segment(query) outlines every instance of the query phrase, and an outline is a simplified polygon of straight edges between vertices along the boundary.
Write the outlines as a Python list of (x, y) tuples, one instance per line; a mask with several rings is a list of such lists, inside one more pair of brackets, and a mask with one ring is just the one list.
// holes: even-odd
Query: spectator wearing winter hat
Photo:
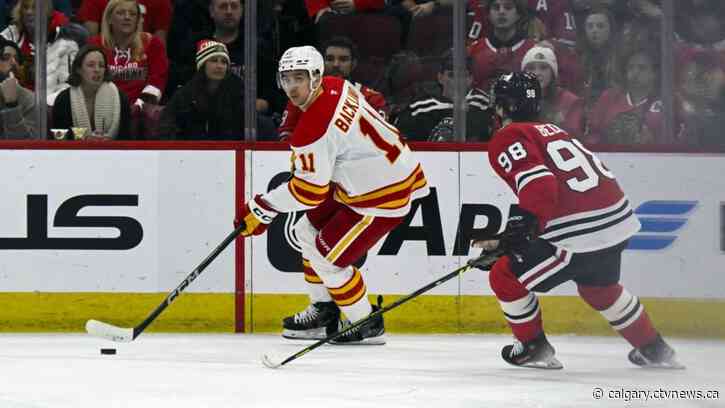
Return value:
[(559, 71), (557, 57), (552, 49), (540, 46), (535, 46), (526, 53), (522, 61), (521, 70), (535, 74), (542, 88), (543, 96), (541, 103), (541, 116), (542, 121), (553, 123), (566, 130), (575, 137), (582, 137), (584, 129), (584, 107), (583, 100), (576, 95), (558, 85), (558, 79)]
[(176, 91), (161, 115), (158, 131), (162, 138), (177, 140), (244, 140), (244, 100), (242, 80), (230, 72), (230, 59), (227, 48), (223, 43), (212, 40), (202, 40), (197, 44), (196, 62), (197, 72), (188, 83)]

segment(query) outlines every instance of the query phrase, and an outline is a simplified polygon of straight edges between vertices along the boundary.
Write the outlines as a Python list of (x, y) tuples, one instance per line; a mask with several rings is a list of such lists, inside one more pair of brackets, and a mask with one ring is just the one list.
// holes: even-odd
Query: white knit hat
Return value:
[(553, 50), (550, 48), (539, 46), (534, 46), (526, 53), (522, 61), (521, 70), (523, 71), (528, 64), (534, 62), (542, 62), (548, 64), (552, 70), (555, 78), (559, 77), (558, 76), (558, 64), (556, 56)]
[(226, 45), (220, 42), (212, 40), (202, 40), (197, 43), (196, 64), (198, 71), (207, 60), (214, 56), (221, 56), (226, 59), (227, 63), (230, 64), (230, 59)]

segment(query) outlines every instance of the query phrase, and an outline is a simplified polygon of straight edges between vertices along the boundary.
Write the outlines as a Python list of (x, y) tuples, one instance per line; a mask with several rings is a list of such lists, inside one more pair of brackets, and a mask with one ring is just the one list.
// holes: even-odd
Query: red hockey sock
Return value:
[(638, 348), (653, 341), (657, 335), (648, 315), (636, 296), (631, 294), (619, 284), (601, 287), (578, 285), (578, 291), (581, 297), (593, 308), (601, 313), (615, 330), (621, 334), (633, 347)]
[(490, 286), (498, 299), (507, 321), (512, 330), (514, 336), (521, 342), (526, 342), (536, 338), (543, 330), (542, 315), (537, 297), (526, 289), (517, 279), (511, 270), (508, 257), (502, 257), (492, 268), (489, 275)]

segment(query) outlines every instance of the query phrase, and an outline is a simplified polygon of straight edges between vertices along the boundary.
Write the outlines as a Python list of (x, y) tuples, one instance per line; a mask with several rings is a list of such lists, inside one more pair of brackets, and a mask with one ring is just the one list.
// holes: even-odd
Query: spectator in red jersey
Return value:
[[(346, 37), (338, 36), (332, 38), (325, 43), (322, 47), (324, 59), (324, 70), (326, 75), (339, 77), (350, 81), (356, 89), (360, 90), (368, 103), (386, 118), (388, 113), (388, 108), (386, 100), (383, 94), (358, 82), (352, 81), (351, 76), (357, 65), (359, 59), (359, 55), (356, 44)], [(295, 105), (288, 103), (278, 130), (281, 138), (285, 139), (291, 134), (297, 124), (298, 118), (301, 112)]]
[[(570, 47), (574, 47), (576, 40), (576, 25), (573, 11), (570, 4), (570, 0), (528, 0), (527, 6), (530, 13), (537, 18), (544, 30), (539, 32), (533, 30), (529, 33), (534, 35), (538, 39), (547, 39), (555, 43), (563, 43)], [(474, 14), (473, 22), (469, 31), (469, 40), (476, 40), (482, 38), (485, 34), (489, 32), (490, 26), (488, 18), (488, 8), (485, 3), (489, 0), (468, 0), (468, 8), (469, 12)]]
[(488, 20), (491, 26), (491, 31), (486, 37), (471, 44), (468, 51), (473, 60), (473, 67), (474, 87), (488, 90), (492, 81), (504, 72), (518, 71), (524, 56), (528, 50), (534, 46), (535, 42), (527, 37), (526, 24), (528, 20), (527, 0), (492, 0), (489, 7)]
[(674, 143), (673, 139), (668, 141), (662, 131), (663, 116), (662, 103), (659, 97), (660, 86), (659, 57), (657, 52), (652, 48), (635, 51), (623, 59), (623, 77), (622, 86), (614, 87), (605, 91), (592, 109), (590, 117), (590, 132), (584, 140), (589, 143), (634, 144), (655, 144)]
[[(170, 0), (139, 0), (139, 6), (143, 27), (142, 31), (150, 33), (156, 36), (165, 45), (171, 21), (172, 7)], [(78, 19), (83, 22), (91, 35), (102, 34), (101, 25), (105, 10), (110, 0), (83, 0), (77, 14)]]
[[(70, 74), (70, 65), (79, 47), (85, 41), (87, 34), (81, 26), (71, 23), (67, 16), (53, 9), (52, 1), (45, 3), (48, 16), (48, 34), (46, 48), (46, 63), (47, 75), (46, 79), (47, 101), (48, 105), (53, 105), (56, 96), (68, 86), (66, 80)], [(0, 33), (3, 37), (18, 44), (24, 61), (18, 72), (18, 79), (23, 86), (30, 90), (35, 90), (35, 55), (34, 44), (35, 0), (19, 0), (13, 8), (12, 13), (12, 24)]]
[(142, 106), (146, 102), (155, 104), (159, 102), (166, 85), (168, 70), (168, 63), (164, 46), (159, 38), (147, 32), (142, 32), (141, 9), (140, 4), (135, 0), (110, 0), (104, 13), (101, 28), (101, 34), (90, 38), (89, 43), (100, 46), (104, 49), (114, 83), (127, 95), (132, 105)]
[(558, 74), (559, 68), (557, 58), (552, 49), (540, 46), (536, 46), (530, 49), (524, 57), (521, 68), (524, 71), (532, 73), (537, 77), (542, 89), (541, 111), (540, 116), (541, 121), (555, 124), (577, 137), (581, 137), (584, 131), (583, 102), (579, 97), (558, 85)]

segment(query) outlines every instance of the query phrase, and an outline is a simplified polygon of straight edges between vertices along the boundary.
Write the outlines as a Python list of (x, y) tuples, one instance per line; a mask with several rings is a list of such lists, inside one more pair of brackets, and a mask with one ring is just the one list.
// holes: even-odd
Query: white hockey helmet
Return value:
[(299, 47), (292, 47), (286, 50), (280, 59), (278, 67), (277, 82), (279, 87), (286, 90), (286, 86), (282, 79), (281, 74), (286, 71), (303, 70), (308, 72), (310, 80), (310, 91), (313, 92), (321, 85), (321, 80), (324, 73), (324, 61), (322, 55), (312, 46), (301, 46)]

